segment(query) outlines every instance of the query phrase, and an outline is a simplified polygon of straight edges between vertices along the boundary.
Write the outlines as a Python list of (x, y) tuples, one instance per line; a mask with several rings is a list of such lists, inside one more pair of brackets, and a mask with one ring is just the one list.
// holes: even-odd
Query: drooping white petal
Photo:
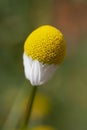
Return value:
[(41, 69), (38, 61), (36, 60), (34, 60), (32, 65), (31, 74), (31, 84), (35, 85), (40, 82), (41, 72), (41, 70), (39, 69)]
[(33, 63), (31, 58), (28, 59), (28, 58), (24, 52), (23, 57), (23, 62), (25, 75), (27, 79), (30, 79), (31, 75), (31, 73), (32, 63)]
[(58, 67), (57, 65), (51, 64), (52, 65), (44, 64), (41, 63), (37, 60), (32, 60), (32, 58), (27, 56), (24, 52), (23, 56), (23, 60), (24, 68), (25, 75), (28, 80), (30, 80), (30, 81), (33, 86), (37, 85), (35, 86), (43, 84), (51, 78)]
[(49, 65), (43, 65), (42, 68), (43, 73), (42, 73), (40, 81), (41, 83), (42, 84), (50, 79), (53, 75), (58, 67), (59, 66), (57, 66), (53, 64)]

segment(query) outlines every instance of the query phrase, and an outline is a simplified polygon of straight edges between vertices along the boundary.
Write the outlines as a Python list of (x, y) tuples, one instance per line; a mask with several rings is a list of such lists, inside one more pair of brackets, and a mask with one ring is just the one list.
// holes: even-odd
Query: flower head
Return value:
[(24, 52), (23, 56), (24, 62), (24, 66), (26, 78), (29, 79), (32, 85), (40, 85), (44, 83), (49, 79), (50, 79), (53, 74), (57, 68), (62, 62), (64, 58), (66, 49), (66, 46), (64, 38), (62, 34), (59, 30), (52, 26), (48, 25), (43, 25), (45, 26), (42, 26), (37, 29), (30, 34), (25, 42), (24, 47)]

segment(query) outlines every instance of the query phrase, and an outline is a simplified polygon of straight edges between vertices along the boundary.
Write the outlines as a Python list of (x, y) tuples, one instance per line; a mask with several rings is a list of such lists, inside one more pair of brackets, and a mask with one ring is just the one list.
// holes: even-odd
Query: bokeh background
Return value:
[(67, 52), (66, 57), (64, 62), (57, 71), (53, 78), (47, 83), (41, 87), (38, 88), (38, 93), (37, 93), (32, 112), (31, 119), (29, 125), (30, 127), (35, 128), (41, 126), (40, 129), (45, 128), (43, 129), (47, 130), (47, 128), (43, 126), (50, 126), (49, 130), (52, 128), (55, 130), (87, 130), (87, 35), (87, 0), (0, 0), (0, 129), (7, 130), (12, 130), (20, 127), (21, 123), (22, 115), (24, 112), (27, 100), (30, 94), (32, 88), (29, 82), (25, 78), (24, 74), (22, 61), (23, 49), (24, 42), (29, 33), (34, 29), (41, 25), (48, 24), (52, 25), (60, 29), (63, 33), (66, 40), (67, 48)]

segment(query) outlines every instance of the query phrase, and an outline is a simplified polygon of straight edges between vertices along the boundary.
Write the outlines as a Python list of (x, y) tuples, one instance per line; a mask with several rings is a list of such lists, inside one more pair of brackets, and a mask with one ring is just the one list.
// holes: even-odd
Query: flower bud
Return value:
[(40, 85), (43, 84), (51, 78), (56, 70), (63, 61), (65, 56), (66, 48), (65, 40), (64, 39), (63, 35), (59, 30), (52, 26), (48, 25), (45, 25), (38, 28), (29, 35), (25, 42), (24, 47), (23, 60), (25, 75), (28, 80), (30, 80), (31, 84), (34, 86)]

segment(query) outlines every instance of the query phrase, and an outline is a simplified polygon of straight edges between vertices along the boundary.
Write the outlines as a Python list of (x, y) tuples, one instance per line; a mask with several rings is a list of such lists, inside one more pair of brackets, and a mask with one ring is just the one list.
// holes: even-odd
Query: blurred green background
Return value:
[(24, 108), (26, 105), (27, 96), (29, 96), (32, 88), (29, 82), (25, 78), (24, 74), (22, 61), (23, 49), (24, 42), (29, 33), (34, 29), (41, 25), (45, 24), (49, 24), (54, 26), (60, 29), (63, 33), (65, 37), (67, 45), (67, 52), (65, 60), (52, 79), (47, 83), (41, 87), (38, 88), (38, 90), (36, 102), (33, 114), (29, 126), (34, 127), (44, 125), (48, 125), (55, 128), (57, 130), (87, 130), (87, 36), (86, 38), (87, 32), (87, 4), (86, 0), (28, 0), (0, 0), (0, 130), (3, 128), (5, 130), (11, 130), (14, 128), (19, 128), (21, 121), (22, 115), (24, 111)]

